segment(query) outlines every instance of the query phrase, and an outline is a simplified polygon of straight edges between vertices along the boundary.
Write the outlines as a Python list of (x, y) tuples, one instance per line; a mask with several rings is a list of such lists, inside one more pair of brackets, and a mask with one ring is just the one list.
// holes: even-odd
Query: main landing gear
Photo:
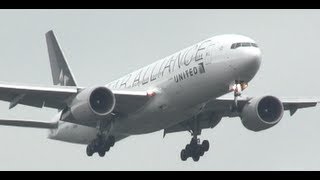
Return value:
[(97, 136), (91, 143), (87, 145), (86, 151), (86, 155), (91, 156), (96, 152), (98, 153), (100, 157), (104, 157), (106, 153), (107, 152), (111, 149), (110, 148), (114, 146), (115, 142), (115, 137), (110, 134), (110, 133), (112, 129), (112, 123), (110, 120), (111, 123), (103, 123), (107, 121), (98, 121), (97, 123), (97, 127), (96, 127), (98, 131)]
[(96, 152), (98, 153), (100, 157), (104, 157), (106, 153), (107, 152), (109, 151), (111, 147), (113, 147), (115, 143), (115, 139), (114, 136), (110, 136), (107, 138), (106, 139), (104, 135), (98, 135), (96, 139), (94, 140), (87, 146), (86, 151), (87, 155), (90, 156), (91, 156)]
[(195, 162), (199, 161), (200, 157), (204, 155), (204, 153), (208, 151), (209, 149), (209, 142), (208, 140), (204, 140), (201, 145), (200, 142), (200, 141), (198, 138), (194, 137), (191, 140), (190, 144), (187, 144), (185, 148), (181, 151), (180, 156), (182, 161), (186, 161), (189, 157), (193, 157), (192, 158)]
[(180, 157), (182, 161), (186, 161), (189, 157), (193, 157), (192, 158), (195, 162), (199, 161), (200, 157), (204, 155), (204, 153), (208, 151), (209, 149), (209, 142), (208, 140), (204, 140), (201, 144), (200, 141), (200, 140), (197, 136), (201, 134), (201, 129), (199, 123), (199, 119), (198, 121), (196, 117), (189, 123), (191, 135), (193, 136), (189, 144), (186, 145), (185, 149), (182, 150), (180, 154)]

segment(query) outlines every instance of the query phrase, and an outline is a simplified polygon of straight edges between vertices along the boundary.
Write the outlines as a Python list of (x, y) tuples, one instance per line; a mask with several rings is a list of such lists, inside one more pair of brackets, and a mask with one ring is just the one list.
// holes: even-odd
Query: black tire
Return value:
[(200, 147), (199, 154), (200, 157), (204, 155), (205, 152), (202, 147), (201, 149)]
[(199, 154), (194, 154), (192, 157), (192, 159), (196, 162), (198, 162), (200, 158)]
[(188, 157), (185, 149), (183, 149), (180, 154), (181, 159), (182, 161), (186, 161)]
[(210, 145), (208, 140), (204, 140), (201, 145), (203, 151), (206, 152), (209, 150)]
[(191, 150), (191, 148), (190, 144), (187, 144), (185, 148), (186, 154), (190, 154)]
[(115, 143), (115, 137), (114, 136), (110, 136), (108, 139), (110, 146), (111, 147), (113, 147)]
[(110, 146), (106, 145), (104, 149), (107, 153), (110, 149)]
[(88, 145), (86, 149), (86, 152), (87, 156), (91, 157), (94, 153), (93, 149), (91, 145)]
[(106, 151), (102, 150), (103, 151), (99, 151), (98, 153), (100, 157), (104, 157), (106, 153)]

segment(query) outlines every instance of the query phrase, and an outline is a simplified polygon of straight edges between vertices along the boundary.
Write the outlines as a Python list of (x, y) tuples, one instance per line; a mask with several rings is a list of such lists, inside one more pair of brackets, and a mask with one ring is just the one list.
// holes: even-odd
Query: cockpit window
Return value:
[(231, 49), (235, 49), (239, 47), (258, 47), (258, 45), (254, 43), (246, 42), (243, 42), (239, 43), (234, 43), (231, 45)]
[(253, 43), (251, 43), (251, 46), (256, 47), (258, 47), (257, 44)]
[(241, 44), (242, 46), (243, 47), (247, 47), (251, 46), (251, 43), (245, 42), (247, 43), (243, 43)]

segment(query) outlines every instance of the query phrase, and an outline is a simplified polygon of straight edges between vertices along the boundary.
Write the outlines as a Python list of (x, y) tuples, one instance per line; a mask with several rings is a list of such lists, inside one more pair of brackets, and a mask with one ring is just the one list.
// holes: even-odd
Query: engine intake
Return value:
[(264, 130), (270, 128), (278, 123), (282, 118), (284, 110), (282, 102), (277, 98), (272, 96), (264, 96), (259, 98), (255, 98), (249, 101), (243, 108), (241, 115), (242, 124), (248, 129), (254, 131), (259, 131)]
[(103, 115), (111, 113), (112, 109), (113, 110), (115, 103), (115, 98), (112, 92), (108, 89), (104, 87), (98, 87), (91, 92), (89, 99), (89, 104), (93, 111), (97, 114)]

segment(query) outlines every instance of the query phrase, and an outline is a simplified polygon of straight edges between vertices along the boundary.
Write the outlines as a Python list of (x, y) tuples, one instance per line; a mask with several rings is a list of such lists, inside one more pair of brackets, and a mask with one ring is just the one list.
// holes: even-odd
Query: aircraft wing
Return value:
[[(234, 98), (231, 96), (225, 96), (212, 100), (206, 103), (202, 111), (199, 115), (199, 126), (201, 129), (205, 129), (214, 127), (220, 120), (217, 121), (217, 119), (221, 119), (223, 117), (236, 117), (240, 116), (238, 112), (232, 111), (232, 107), (234, 103)], [(284, 109), (289, 111), (291, 116), (295, 114), (298, 109), (313, 107), (317, 105), (320, 102), (319, 99), (311, 98), (278, 98), (283, 103)], [(170, 133), (178, 132), (183, 131), (190, 131), (190, 125), (192, 125), (192, 118), (182, 122), (178, 124), (168, 128), (164, 130), (164, 135)], [(241, 110), (245, 104), (254, 97), (239, 97), (238, 101), (238, 105)]]
[(114, 113), (127, 114), (129, 114), (136, 111), (144, 106), (150, 98), (148, 95), (149, 94), (145, 91), (140, 91), (122, 90), (112, 90), (113, 94), (114, 93), (116, 100), (116, 104), (114, 109)]
[[(72, 86), (52, 86), (48, 87), (19, 85), (9, 84), (0, 84), (0, 100), (10, 102), (9, 107), (10, 109), (16, 106), (17, 104), (21, 104), (40, 108), (45, 107), (55, 108), (58, 109), (62, 109), (67, 106), (68, 102), (74, 98), (77, 93), (84, 88), (80, 88)], [(112, 90), (116, 98), (116, 105), (114, 111), (116, 113), (128, 114), (139, 109), (147, 102), (149, 98), (146, 91), (115, 90)]]
[(9, 108), (14, 108), (17, 104), (21, 104), (40, 108), (47, 107), (61, 109), (65, 107), (68, 99), (74, 95), (78, 93), (77, 87), (60, 87), (62, 86), (57, 87), (53, 86), (49, 87), (31, 86), (20, 85), (8, 84), (0, 84), (0, 100), (6, 101), (10, 102)]
[[(284, 107), (284, 110), (289, 110), (291, 116), (299, 109), (311, 107), (315, 106), (320, 102), (319, 99), (313, 98), (279, 98), (279, 99), (282, 103)], [(224, 96), (226, 97), (221, 97), (211, 101), (210, 102), (206, 104), (206, 106), (205, 110), (208, 111), (223, 111), (226, 116), (231, 115), (228, 117), (232, 117), (235, 114), (231, 113), (227, 113), (229, 112), (234, 102), (234, 98), (229, 96)], [(239, 107), (241, 110), (243, 106), (254, 97), (240, 97), (238, 100)]]
[(58, 127), (58, 123), (57, 121), (51, 122), (39, 121), (35, 120), (19, 119), (0, 119), (0, 125), (9, 126), (27, 127), (34, 128), (54, 129)]

